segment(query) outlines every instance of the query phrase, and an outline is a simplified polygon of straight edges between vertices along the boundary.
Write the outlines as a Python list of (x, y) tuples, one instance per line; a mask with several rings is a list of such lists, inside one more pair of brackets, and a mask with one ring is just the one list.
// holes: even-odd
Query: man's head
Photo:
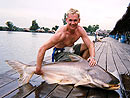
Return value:
[(79, 22), (80, 24), (80, 14), (78, 10), (72, 8), (67, 12), (67, 16), (66, 21), (69, 29), (71, 30), (75, 30), (77, 28), (78, 24)]
[(80, 12), (76, 9), (70, 8), (70, 9), (67, 13), (67, 18), (69, 14), (77, 14), (80, 19)]

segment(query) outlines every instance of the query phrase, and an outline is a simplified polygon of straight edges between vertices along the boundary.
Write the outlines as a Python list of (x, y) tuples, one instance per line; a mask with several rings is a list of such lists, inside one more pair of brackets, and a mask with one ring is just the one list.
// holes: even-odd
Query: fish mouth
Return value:
[(120, 86), (119, 84), (114, 85), (116, 84), (111, 85), (113, 84), (107, 84), (110, 86), (105, 89), (110, 90), (117, 90), (121, 87)]

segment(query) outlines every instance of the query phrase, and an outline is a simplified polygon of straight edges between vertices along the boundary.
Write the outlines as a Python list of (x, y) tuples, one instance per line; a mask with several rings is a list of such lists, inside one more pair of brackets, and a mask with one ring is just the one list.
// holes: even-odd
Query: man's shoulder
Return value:
[(78, 31), (81, 35), (82, 34), (86, 33), (85, 29), (81, 26), (78, 26)]
[(60, 33), (63, 34), (63, 32), (66, 32), (66, 27), (64, 26), (60, 27), (56, 32), (56, 33)]
[(64, 26), (66, 25), (62, 26), (56, 31), (62, 31), (66, 30), (66, 26)]
[(78, 30), (84, 30), (84, 28), (83, 27), (79, 25), (78, 28)]

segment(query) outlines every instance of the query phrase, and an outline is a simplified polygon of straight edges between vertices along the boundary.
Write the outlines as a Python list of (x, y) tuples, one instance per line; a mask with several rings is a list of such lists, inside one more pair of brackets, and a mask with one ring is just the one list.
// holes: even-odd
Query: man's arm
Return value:
[(90, 56), (88, 60), (90, 61), (89, 64), (90, 62), (90, 66), (94, 66), (96, 64), (95, 57), (95, 48), (93, 42), (92, 43), (88, 36), (86, 32), (82, 27), (80, 30), (82, 39), (83, 41), (86, 45), (88, 47)]
[(57, 33), (51, 37), (50, 40), (49, 40), (41, 46), (38, 52), (37, 58), (37, 62), (36, 69), (35, 73), (40, 75), (44, 73), (41, 71), (42, 64), (46, 50), (50, 49), (51, 48), (56, 45), (56, 44), (64, 39), (64, 35), (61, 33)]

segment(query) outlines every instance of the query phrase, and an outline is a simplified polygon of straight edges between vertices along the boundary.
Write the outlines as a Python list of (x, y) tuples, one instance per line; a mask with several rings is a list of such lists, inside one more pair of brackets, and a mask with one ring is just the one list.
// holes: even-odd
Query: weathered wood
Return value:
[(87, 98), (107, 98), (107, 94), (106, 90), (101, 89), (97, 88), (93, 88), (95, 89), (90, 89), (88, 94)]
[(16, 74), (16, 71), (12, 70), (7, 71), (5, 73), (1, 74), (0, 75), (0, 88), (9, 83), (17, 79), (18, 78), (10, 77)]
[(19, 82), (15, 81), (13, 82), (12, 82), (5, 86), (1, 88), (0, 89), (0, 96), (2, 96), (15, 89), (18, 87), (18, 83)]
[(96, 44), (95, 42), (95, 51), (98, 51), (102, 45), (102, 43), (101, 42), (97, 42)]
[(42, 83), (38, 86), (34, 92), (30, 94), (27, 98), (33, 98), (35, 96), (37, 98), (44, 98), (48, 96), (54, 89), (55, 91), (55, 88), (59, 85), (57, 84), (49, 84), (45, 82), (43, 83)]
[(107, 43), (105, 42), (104, 41), (104, 46), (101, 53), (100, 52), (100, 57), (98, 62), (98, 66), (99, 65), (106, 70), (106, 64), (107, 60), (106, 62), (107, 49), (107, 45), (106, 47)]
[(68, 96), (67, 98), (86, 98), (90, 88), (86, 87), (78, 86), (80, 87), (75, 87)]
[(73, 88), (73, 85), (59, 85), (55, 88), (56, 89), (52, 91), (46, 98), (66, 98), (71, 92)]
[(3, 87), (3, 89), (7, 89), (7, 86), (8, 88), (11, 84), (11, 86), (9, 90), (5, 92), (4, 90), (3, 92), (3, 96), (8, 98), (12, 97), (17, 98), (21, 98), (29, 94), (31, 94), (29, 93), (34, 91), (36, 87), (34, 86), (36, 86), (36, 82), (35, 82), (36, 80), (39, 85), (42, 81), (39, 81), (39, 78), (41, 77), (36, 77), (32, 79), (34, 80), (29, 82), (31, 83), (26, 84), (22, 86), (20, 86), (18, 85), (18, 81), (15, 81)]
[[(125, 45), (118, 43), (120, 44), (116, 43), (115, 44), (114, 46), (111, 45), (113, 50), (115, 50), (115, 54), (113, 54), (114, 62), (117, 69), (118, 73), (120, 77), (121, 85), (121, 90), (123, 91), (121, 91), (126, 98), (129, 98), (130, 94), (130, 90), (127, 88), (130, 88), (128, 82), (130, 79), (124, 77), (123, 78), (124, 74), (129, 73), (129, 66), (130, 62), (127, 56), (128, 56), (128, 54), (126, 50), (125, 50), (123, 46)], [(113, 42), (112, 43), (113, 45)]]
[(104, 45), (104, 43), (103, 43), (98, 50), (97, 50), (95, 55), (97, 62), (99, 61), (101, 53), (102, 53)]
[(121, 96), (115, 91), (107, 91), (107, 97), (105, 98), (121, 98)]
[(6, 95), (5, 96), (4, 98), (21, 98), (26, 97), (26, 96), (34, 91), (36, 87), (34, 86), (30, 83), (24, 85), (20, 87), (19, 87)]

